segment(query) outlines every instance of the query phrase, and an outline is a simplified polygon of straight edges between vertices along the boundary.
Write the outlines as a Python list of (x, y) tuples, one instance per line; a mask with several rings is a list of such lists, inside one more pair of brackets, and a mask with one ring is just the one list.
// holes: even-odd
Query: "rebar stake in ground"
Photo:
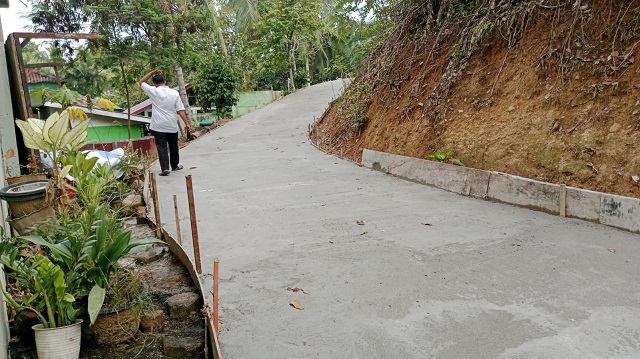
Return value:
[(197, 273), (202, 275), (199, 243), (196, 214), (193, 192), (192, 180), (191, 175), (186, 175), (186, 183), (190, 216), (192, 236), (194, 255), (194, 259)]

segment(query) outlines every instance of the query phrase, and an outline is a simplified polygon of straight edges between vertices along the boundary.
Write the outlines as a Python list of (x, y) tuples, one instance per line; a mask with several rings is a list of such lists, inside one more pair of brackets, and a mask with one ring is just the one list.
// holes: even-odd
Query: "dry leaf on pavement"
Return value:
[(365, 225), (365, 224), (364, 220), (357, 220), (356, 224), (357, 223), (359, 225)]
[(616, 251), (616, 249), (612, 247), (608, 248), (608, 251), (612, 253), (615, 253)]
[(295, 308), (301, 310), (305, 309), (304, 308), (298, 301), (294, 300), (289, 303), (289, 304)]

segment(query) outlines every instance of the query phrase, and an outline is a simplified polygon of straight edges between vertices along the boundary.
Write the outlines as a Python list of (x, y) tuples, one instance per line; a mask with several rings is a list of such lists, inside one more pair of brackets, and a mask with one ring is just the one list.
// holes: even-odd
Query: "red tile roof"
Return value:
[(57, 82), (54, 76), (37, 71), (30, 68), (25, 68), (25, 72), (27, 80), (27, 83), (41, 83), (46, 82), (57, 83)]

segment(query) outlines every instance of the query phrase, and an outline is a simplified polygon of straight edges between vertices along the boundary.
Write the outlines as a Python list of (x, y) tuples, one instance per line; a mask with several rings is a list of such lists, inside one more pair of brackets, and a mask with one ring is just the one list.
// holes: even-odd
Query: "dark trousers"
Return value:
[(159, 132), (151, 130), (152, 133), (155, 139), (161, 170), (164, 171), (177, 168), (179, 164), (179, 155), (178, 138), (179, 140), (178, 132), (172, 133)]

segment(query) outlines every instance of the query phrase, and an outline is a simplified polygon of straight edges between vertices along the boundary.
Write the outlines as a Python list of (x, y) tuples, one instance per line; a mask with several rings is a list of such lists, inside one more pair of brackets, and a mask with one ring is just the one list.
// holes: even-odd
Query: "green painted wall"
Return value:
[[(90, 126), (87, 130), (88, 134), (85, 141), (90, 143), (105, 142), (114, 142), (128, 139), (128, 133), (127, 126)], [(143, 138), (141, 125), (131, 124), (131, 138), (134, 139)]]
[(39, 83), (29, 83), (28, 86), (28, 90), (31, 91), (43, 87), (51, 89), (56, 89), (58, 88), (58, 84), (57, 83), (47, 82), (43, 82)]
[(238, 93), (239, 100), (237, 105), (232, 108), (232, 117), (238, 117), (263, 107), (272, 102), (280, 98), (280, 93), (275, 91), (255, 91), (253, 92), (248, 92)]

